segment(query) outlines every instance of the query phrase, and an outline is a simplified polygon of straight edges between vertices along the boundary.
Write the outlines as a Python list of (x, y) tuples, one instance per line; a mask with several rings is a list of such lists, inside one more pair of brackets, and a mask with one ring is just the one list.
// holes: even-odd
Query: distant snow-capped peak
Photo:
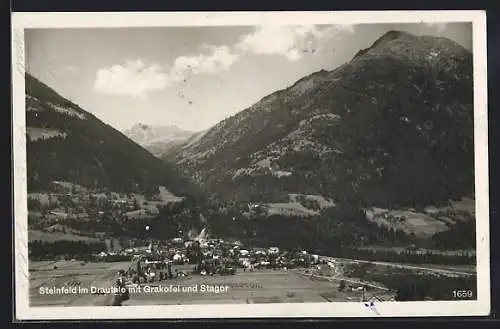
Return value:
[(181, 141), (186, 139), (190, 137), (194, 132), (183, 130), (176, 126), (156, 126), (139, 123), (124, 131), (124, 134), (134, 141), (140, 145), (145, 146), (153, 144), (162, 143), (166, 143), (174, 141)]

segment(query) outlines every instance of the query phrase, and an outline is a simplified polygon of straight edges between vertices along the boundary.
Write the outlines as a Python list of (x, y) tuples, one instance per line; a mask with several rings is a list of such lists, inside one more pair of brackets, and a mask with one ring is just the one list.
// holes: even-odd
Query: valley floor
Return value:
[[(358, 291), (338, 292), (339, 281), (318, 280), (299, 270), (257, 270), (253, 272), (244, 272), (240, 270), (235, 275), (219, 276), (208, 276), (192, 275), (182, 278), (159, 282), (140, 284), (140, 293), (136, 285), (129, 286), (131, 298), (122, 305), (171, 305), (194, 304), (230, 304), (241, 303), (245, 304), (262, 303), (305, 303), (358, 301), (362, 300), (362, 292)], [(82, 287), (98, 286), (103, 288), (111, 286), (116, 271), (128, 268), (129, 263), (87, 264), (83, 266), (77, 262), (74, 266), (67, 265), (55, 270), (38, 271), (31, 274), (30, 302), (32, 306), (100, 306), (111, 305), (112, 295), (71, 294), (61, 295), (40, 295), (39, 286), (50, 287), (60, 287), (75, 281)], [(213, 287), (225, 287), (220, 291), (209, 291)], [(153, 291), (155, 289), (164, 288), (163, 292)], [(179, 291), (173, 291), (174, 287), (179, 287)], [(384, 292), (380, 290), (379, 295)], [(197, 291), (193, 291), (194, 286)]]
[[(364, 281), (360, 278), (343, 277), (341, 273), (334, 274), (325, 264), (322, 268), (279, 270), (260, 269), (250, 272), (239, 269), (235, 275), (225, 275), (205, 276), (190, 274), (194, 265), (176, 265), (174, 270), (190, 273), (185, 277), (149, 283), (133, 284), (129, 281), (130, 299), (122, 305), (159, 305), (204, 304), (300, 303), (361, 301), (373, 298), (380, 300), (394, 300), (396, 294), (378, 283)], [(41, 287), (78, 287), (90, 289), (92, 287), (107, 288), (111, 287), (119, 270), (126, 270), (133, 264), (129, 262), (100, 263), (86, 263), (78, 261), (31, 261), (30, 266), (30, 306), (102, 306), (111, 305), (113, 298), (112, 294), (98, 295), (89, 293), (43, 294), (39, 291)], [(460, 267), (432, 265), (414, 265), (382, 262), (371, 262), (381, 268), (393, 266), (419, 271), (436, 272), (441, 275), (456, 274), (462, 276), (474, 275), (471, 270)], [(336, 259), (329, 259), (340, 263), (347, 264), (361, 261)], [(339, 291), (339, 287), (343, 279), (349, 288)], [(364, 284), (369, 288), (365, 293), (360, 289)], [(224, 288), (219, 291), (210, 291), (218, 288)]]
[(103, 306), (110, 305), (112, 300), (112, 295), (96, 295), (88, 293), (73, 293), (59, 294), (41, 293), (40, 289), (67, 287), (81, 287), (90, 289), (91, 286), (100, 287), (111, 287), (116, 277), (117, 272), (122, 269), (128, 269), (130, 262), (102, 263), (86, 263), (78, 261), (30, 261), (29, 267), (30, 273), (30, 278), (29, 301), (31, 306)]

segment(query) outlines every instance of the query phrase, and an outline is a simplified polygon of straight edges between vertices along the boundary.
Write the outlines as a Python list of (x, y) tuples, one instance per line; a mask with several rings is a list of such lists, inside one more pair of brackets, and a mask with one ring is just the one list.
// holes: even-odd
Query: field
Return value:
[[(423, 282), (424, 277), (432, 284), (449, 284), (443, 288), (447, 291), (459, 284), (474, 284), (475, 273), (474, 268), (439, 265), (418, 265), (382, 262), (368, 262), (344, 259), (329, 259), (330, 263), (307, 269), (257, 269), (251, 272), (239, 269), (235, 275), (225, 275), (203, 276), (192, 273), (193, 265), (174, 265), (173, 272), (184, 272), (186, 276), (148, 283), (134, 284), (129, 279), (127, 284), (130, 289), (130, 298), (123, 305), (219, 304), (286, 303), (335, 302), (360, 301), (364, 298), (386, 301), (393, 300), (396, 296), (396, 291), (391, 278), (403, 275), (412, 280), (411, 275)], [(97, 295), (83, 292), (77, 293), (78, 287), (88, 289), (92, 287), (105, 288), (111, 287), (119, 270), (126, 270), (133, 265), (129, 262), (97, 263), (74, 261), (39, 261), (30, 263), (30, 302), (32, 306), (97, 306), (111, 305), (112, 295)], [(75, 293), (63, 295), (44, 295), (39, 292), (41, 287), (53, 288), (64, 287), (74, 287)], [(447, 300), (448, 295), (430, 295), (426, 297)], [(339, 288), (343, 280), (345, 284), (343, 290)], [(363, 285), (367, 290), (363, 293)]]
[(121, 269), (128, 269), (129, 262), (105, 263), (86, 263), (78, 261), (31, 261), (29, 265), (30, 277), (30, 306), (104, 306), (110, 303), (112, 296), (106, 296), (87, 294), (68, 294), (60, 295), (40, 294), (40, 288), (65, 287), (88, 287), (92, 286), (101, 287), (110, 287), (116, 277), (117, 272)]
[[(289, 201), (280, 203), (267, 203), (266, 205), (268, 208), (267, 212), (268, 216), (276, 215), (295, 216), (304, 216), (308, 217), (312, 216), (316, 216), (320, 214), (320, 210), (333, 207), (336, 205), (332, 201), (327, 199), (320, 195), (311, 195), (293, 194), (289, 194)], [(314, 209), (311, 209), (300, 202), (300, 198), (304, 202), (308, 202), (315, 205)]]
[[(288, 271), (276, 270), (259, 270), (252, 272), (246, 272), (240, 271), (234, 275), (209, 277), (193, 276), (160, 284), (167, 288), (167, 292), (161, 292), (145, 293), (143, 288), (141, 293), (132, 293), (130, 300), (123, 305), (137, 305), (152, 304), (156, 305), (179, 304), (198, 304), (202, 303), (219, 304), (225, 304), (244, 303), (248, 304), (273, 303), (307, 303), (330, 302), (361, 301), (362, 297), (362, 291), (338, 291), (340, 280), (330, 280), (318, 277), (312, 277), (300, 271), (292, 270)], [(214, 292), (202, 291), (203, 287), (207, 290), (213, 287), (225, 287), (226, 291)], [(379, 290), (367, 294), (368, 298), (372, 293), (378, 296), (391, 295), (384, 291)], [(171, 291), (170, 285), (180, 288), (178, 292)], [(194, 288), (198, 292), (193, 292)]]
[[(437, 208), (430, 206), (420, 211), (406, 209), (394, 210), (385, 209), (374, 207), (366, 209), (366, 218), (371, 221), (381, 225), (403, 231), (409, 234), (413, 233), (417, 236), (426, 238), (431, 236), (436, 233), (448, 230), (450, 224), (455, 224), (459, 219), (459, 215), (452, 218), (441, 215), (435, 216), (436, 214), (450, 212), (458, 212), (456, 211), (466, 212), (474, 216), (475, 214), (475, 199), (464, 198), (458, 201), (450, 201), (449, 206)], [(405, 221), (398, 221), (393, 218), (405, 217)]]
[(31, 127), (27, 127), (26, 130), (29, 139), (33, 141), (41, 139), (47, 139), (55, 137), (66, 137), (66, 133), (63, 132), (56, 129), (39, 128)]
[[(276, 303), (330, 302), (335, 301), (360, 301), (363, 292), (357, 291), (338, 292), (339, 282), (318, 278), (312, 278), (303, 272), (292, 270), (287, 271), (279, 270), (259, 270), (252, 272), (244, 272), (240, 270), (234, 275), (222, 276), (218, 275), (212, 276), (189, 275), (185, 277), (160, 282), (141, 284), (141, 291), (131, 289), (130, 299), (122, 305), (150, 305), (195, 304)], [(40, 295), (39, 287), (54, 287), (69, 286), (87, 288), (94, 286), (105, 288), (111, 286), (118, 270), (127, 269), (131, 264), (127, 262), (113, 263), (90, 263), (61, 261), (57, 262), (30, 262), (30, 302), (32, 306), (76, 306), (109, 305), (112, 299), (111, 295), (71, 294), (61, 295)], [(216, 292), (207, 291), (211, 288), (223, 286), (228, 290)], [(193, 266), (173, 268), (187, 272), (191, 270)], [(161, 285), (166, 291), (161, 292), (150, 291)], [(173, 287), (179, 287), (179, 291), (173, 291)], [(146, 286), (150, 287), (149, 291)]]
[[(132, 293), (130, 300), (123, 305), (137, 305), (152, 304), (156, 305), (179, 304), (193, 304), (208, 303), (212, 304), (257, 303), (287, 303), (328, 302), (329, 300), (321, 295), (335, 296), (338, 301), (344, 301), (361, 298), (360, 292), (349, 295), (344, 293), (336, 293), (339, 284), (326, 281), (316, 281), (292, 271), (287, 272), (283, 271), (262, 270), (264, 271), (246, 272), (241, 271), (234, 275), (209, 277), (193, 276), (159, 284), (169, 289), (165, 292), (158, 292), (148, 293), (143, 291), (139, 293)], [(224, 290), (217, 292), (202, 291), (203, 289), (208, 290), (212, 287), (224, 287)], [(169, 285), (181, 287), (178, 292), (172, 292)]]
[(304, 216), (315, 216), (319, 214), (318, 212), (309, 209), (305, 207), (299, 203), (269, 203), (265, 205), (269, 208), (268, 209), (267, 214), (270, 216), (274, 215), (297, 216), (301, 215)]

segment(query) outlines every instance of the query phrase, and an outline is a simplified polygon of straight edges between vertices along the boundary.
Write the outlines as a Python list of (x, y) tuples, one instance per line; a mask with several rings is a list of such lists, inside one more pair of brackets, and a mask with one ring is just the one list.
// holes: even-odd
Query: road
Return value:
[[(437, 273), (438, 274), (450, 276), (475, 276), (476, 274), (474, 270), (460, 270), (439, 268), (444, 265), (435, 265), (431, 264), (427, 265), (418, 265), (398, 263), (389, 262), (371, 261), (341, 258), (327, 257), (323, 257), (330, 261), (334, 261), (342, 263), (371, 264), (381, 266), (385, 266), (404, 269), (413, 270), (417, 270)], [(452, 268), (452, 266), (449, 267)]]
[[(351, 278), (340, 277), (328, 276), (317, 274), (313, 274), (312, 277), (321, 279), (329, 281), (339, 281), (337, 282), (343, 281), (359, 286), (365, 286), (377, 289), (384, 291), (388, 291), (391, 290), (383, 286), (374, 284), (372, 283), (365, 282), (361, 280), (355, 280)], [(304, 276), (311, 277), (311, 274), (307, 274), (305, 273), (299, 272), (299, 274)]]

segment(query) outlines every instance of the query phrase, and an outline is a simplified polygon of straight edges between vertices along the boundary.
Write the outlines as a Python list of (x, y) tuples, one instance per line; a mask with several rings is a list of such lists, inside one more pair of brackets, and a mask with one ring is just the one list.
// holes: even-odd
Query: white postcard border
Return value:
[[(15, 317), (19, 320), (133, 319), (259, 318), (272, 317), (366, 317), (473, 316), (488, 315), (490, 311), (489, 203), (487, 97), (486, 13), (482, 11), (362, 11), (358, 12), (163, 12), (66, 13), (12, 13), (12, 33), (13, 141), (14, 199)], [(378, 316), (360, 302), (280, 304), (208, 305), (138, 306), (116, 307), (29, 307), (28, 255), (26, 153), (24, 63), (24, 28), (68, 28), (190, 26), (224, 26), (338, 24), (342, 25), (384, 23), (425, 23), (473, 22), (474, 94), (475, 188), (476, 197), (477, 281), (477, 301), (384, 302), (377, 305)]]

